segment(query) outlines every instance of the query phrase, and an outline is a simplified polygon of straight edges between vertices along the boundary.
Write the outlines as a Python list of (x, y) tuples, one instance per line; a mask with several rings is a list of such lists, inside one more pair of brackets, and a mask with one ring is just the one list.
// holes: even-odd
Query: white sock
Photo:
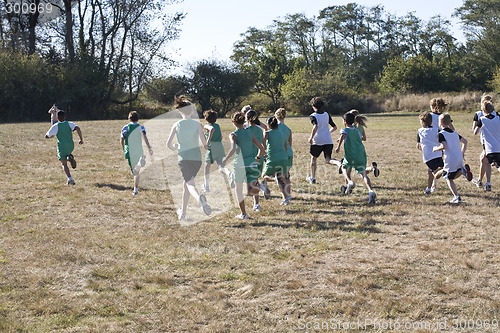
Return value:
[(68, 178), (69, 181), (73, 181), (73, 178), (71, 177)]
[(136, 187), (134, 187), (134, 192), (138, 192), (138, 188)]

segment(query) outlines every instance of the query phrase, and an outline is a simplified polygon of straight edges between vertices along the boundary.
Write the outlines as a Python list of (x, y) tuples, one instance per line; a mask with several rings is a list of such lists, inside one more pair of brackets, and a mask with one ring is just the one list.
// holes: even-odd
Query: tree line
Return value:
[(327, 101), (330, 113), (338, 113), (352, 107), (365, 112), (374, 106), (369, 97), (388, 94), (500, 89), (500, 25), (500, 2), (491, 0), (465, 0), (454, 14), (462, 24), (466, 39), (464, 43), (458, 42), (451, 32), (451, 22), (438, 15), (425, 22), (410, 12), (403, 16), (396, 16), (386, 11), (382, 5), (367, 7), (353, 3), (329, 6), (313, 17), (298, 13), (275, 19), (265, 30), (249, 27), (234, 44), (231, 60), (205, 59), (190, 65), (188, 75), (165, 75), (164, 69), (172, 64), (162, 47), (178, 36), (182, 13), (168, 13), (170, 1), (152, 0), (23, 0), (35, 4), (50, 2), (59, 8), (61, 17), (42, 24), (33, 16), (37, 13), (18, 14), (0, 10), (0, 88), (0, 111), (8, 121), (45, 119), (41, 110), (56, 101), (80, 118), (99, 119), (116, 117), (115, 110), (138, 108), (144, 99), (170, 104), (174, 95), (187, 94), (200, 105), (200, 110), (215, 109), (222, 116), (252, 99), (261, 110), (284, 106), (297, 113), (308, 113), (307, 103), (312, 96), (320, 95)]

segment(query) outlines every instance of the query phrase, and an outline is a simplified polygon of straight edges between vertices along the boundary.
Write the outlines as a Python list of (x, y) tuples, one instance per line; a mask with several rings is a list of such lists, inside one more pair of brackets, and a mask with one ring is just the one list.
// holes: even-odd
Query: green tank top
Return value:
[(285, 139), (287, 148), (287, 156), (293, 156), (293, 152), (289, 144), (289, 140), (291, 135), (291, 130), (287, 125), (283, 124), (279, 124), (278, 126), (278, 130), (282, 133)]
[(267, 150), (267, 161), (271, 162), (276, 161), (281, 161), (289, 159), (287, 153), (285, 150), (285, 146), (284, 137), (281, 131), (272, 129), (268, 131)]
[(125, 146), (124, 153), (126, 158), (130, 158), (130, 152), (133, 151), (133, 155), (143, 155), (142, 145), (142, 141), (140, 124), (129, 123), (127, 126), (127, 132), (125, 138)]
[[(258, 126), (254, 125), (247, 127), (247, 129), (261, 144), (263, 140), (263, 133), (262, 129)], [(259, 148), (257, 146), (253, 145), (252, 146), (252, 153), (255, 158), (257, 156), (259, 152)]]
[(59, 122), (57, 123), (58, 129), (57, 135), (56, 136), (58, 140), (58, 145), (57, 143), (58, 150), (63, 152), (68, 151), (72, 151), (74, 147), (74, 145), (72, 133), (71, 128), (68, 122), (64, 121), (65, 122)]
[(199, 145), (199, 129), (200, 123), (192, 119), (184, 119), (177, 122), (177, 130), (178, 152), (178, 161), (188, 160), (191, 161), (201, 161), (201, 153)]
[(346, 133), (346, 138), (344, 142), (344, 158), (348, 161), (358, 161), (363, 159), (366, 155), (365, 148), (362, 142), (361, 135), (359, 131), (354, 127), (349, 128), (344, 129)]
[(241, 165), (250, 166), (255, 159), (255, 155), (253, 153), (253, 139), (252, 134), (249, 130), (245, 129), (238, 129), (233, 132), (236, 136), (236, 142), (237, 146), (236, 150), (236, 154), (234, 162), (235, 165)]
[[(214, 131), (211, 139), (209, 143), (209, 147), (210, 147), (212, 142), (221, 142), (222, 140), (222, 135), (220, 127), (217, 123), (214, 123), (210, 125), (214, 128)], [(207, 141), (209, 137), (209, 132), (207, 132), (206, 135)]]

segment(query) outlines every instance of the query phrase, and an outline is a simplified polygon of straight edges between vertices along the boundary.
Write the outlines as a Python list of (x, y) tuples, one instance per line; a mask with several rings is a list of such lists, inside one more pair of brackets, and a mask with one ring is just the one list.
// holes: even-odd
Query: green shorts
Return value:
[(257, 181), (261, 174), (262, 166), (261, 164), (259, 169), (259, 163), (258, 162), (249, 163), (249, 165), (245, 166), (241, 164), (235, 164), (233, 174), (234, 172), (235, 181), (238, 183), (243, 183), (245, 182), (249, 184)]
[(58, 153), (58, 160), (67, 160), (67, 157), (73, 152), (74, 148), (74, 144), (69, 144), (65, 145), (58, 145), (57, 151)]
[(264, 174), (268, 176), (274, 176), (275, 174), (282, 175), (287, 175), (288, 171), (288, 167), (289, 161), (288, 159), (286, 160), (267, 162), (264, 169)]
[(212, 163), (217, 162), (218, 164), (222, 164), (222, 161), (225, 156), (224, 146), (223, 148), (222, 142), (212, 142), (209, 150), (206, 152), (205, 157), (205, 162), (209, 164), (214, 164)]
[(347, 161), (344, 157), (343, 161), (342, 166), (346, 168), (347, 170), (352, 169), (354, 169), (357, 174), (361, 173), (366, 171), (366, 157), (364, 160), (356, 161)]

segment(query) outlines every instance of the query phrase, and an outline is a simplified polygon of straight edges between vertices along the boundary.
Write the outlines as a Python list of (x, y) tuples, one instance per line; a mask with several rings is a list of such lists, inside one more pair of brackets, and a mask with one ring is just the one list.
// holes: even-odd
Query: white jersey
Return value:
[(457, 133), (449, 128), (445, 128), (439, 132), (439, 141), (441, 142), (446, 141), (446, 148), (443, 152), (443, 156), (444, 166), (443, 170), (449, 172), (454, 172), (461, 169), (463, 166), (463, 155), (461, 149), (461, 141), (460, 143), (461, 136)]
[[(476, 112), (474, 117), (474, 121), (478, 122), (480, 118), (484, 116), (483, 110), (482, 112), (481, 110)], [(485, 144), (484, 139), (484, 135), (482, 129), (479, 134), (480, 134), (480, 141), (483, 146)], [(497, 114), (494, 110), (492, 113), (493, 116), (497, 115)]]
[(429, 127), (423, 127), (418, 130), (418, 141), (421, 146), (423, 154), (423, 161), (424, 163), (434, 159), (442, 157), (442, 151), (433, 152), (433, 148), (440, 145), (439, 140), (439, 128), (431, 126)]
[(491, 113), (491, 115), (481, 116), (477, 124), (481, 129), (482, 138), (482, 142), (484, 145), (486, 154), (496, 153), (500, 153), (500, 115)]
[(329, 130), (330, 120), (330, 115), (326, 112), (321, 113), (315, 112), (310, 116), (316, 118), (317, 124), (317, 131), (312, 140), (312, 145), (321, 145), (334, 144)]
[(432, 119), (432, 123), (431, 126), (435, 128), (439, 129), (439, 118), (441, 114), (437, 114), (433, 112), (431, 112)]

